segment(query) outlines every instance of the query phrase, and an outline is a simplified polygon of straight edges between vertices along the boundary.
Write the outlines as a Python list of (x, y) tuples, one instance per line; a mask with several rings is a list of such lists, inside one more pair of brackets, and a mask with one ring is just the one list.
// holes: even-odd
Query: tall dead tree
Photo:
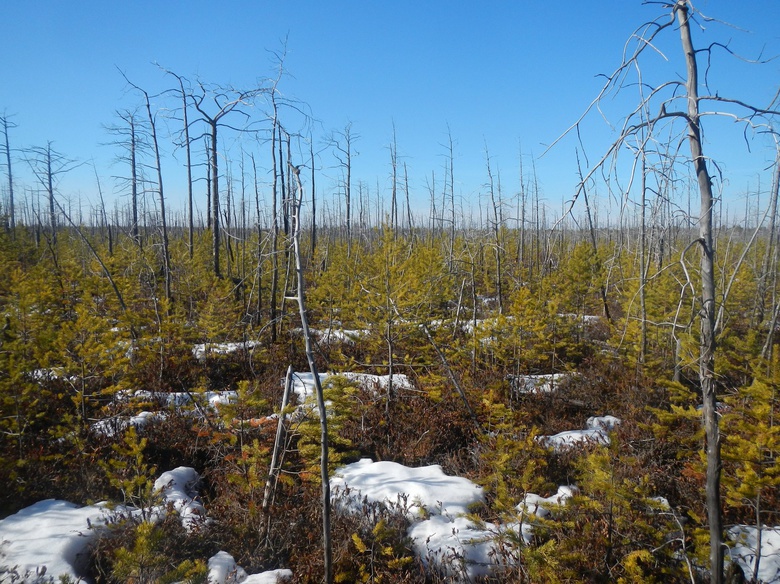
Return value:
[(347, 252), (350, 256), (351, 248), (351, 233), (352, 223), (351, 219), (352, 211), (352, 168), (353, 144), (360, 136), (352, 132), (352, 123), (350, 122), (345, 127), (343, 131), (336, 132), (331, 136), (330, 141), (333, 147), (334, 156), (340, 165), (343, 173), (343, 189), (345, 200), (345, 227), (348, 250)]
[[(222, 121), (227, 115), (234, 112), (249, 116), (241, 109), (251, 105), (256, 96), (262, 92), (262, 88), (255, 88), (248, 90), (239, 90), (214, 86), (209, 86), (199, 83), (199, 94), (193, 94), (188, 96), (207, 127), (207, 134), (209, 138), (208, 160), (211, 185), (212, 250), (214, 274), (218, 277), (222, 277), (220, 262), (220, 199), (219, 194), (218, 131), (221, 126), (225, 125)], [(226, 126), (234, 130), (241, 130), (232, 126)], [(209, 108), (215, 113), (208, 113)]]
[(398, 160), (397, 143), (395, 123), (393, 123), (392, 141), (389, 147), (390, 152), (391, 170), (391, 200), (390, 223), (392, 229), (394, 233), (397, 231), (398, 225), (398, 211), (397, 196), (398, 174)]
[(211, 168), (209, 163), (210, 159), (210, 155), (209, 140), (208, 136), (204, 136), (204, 149), (205, 157), (207, 161), (206, 168), (206, 226), (207, 230), (211, 230), (212, 221), (211, 216), (211, 211), (212, 207), (211, 202)]
[(11, 152), (9, 140), (9, 128), (16, 128), (15, 124), (9, 120), (9, 116), (4, 113), (0, 118), (0, 125), (2, 125), (4, 140), (4, 145), (6, 164), (6, 170), (8, 182), (9, 204), (9, 228), (12, 234), (15, 232), (15, 206), (13, 184), (13, 178), (11, 156)]
[[(666, 173), (673, 164), (689, 172), (695, 179), (699, 194), (698, 235), (684, 250), (700, 249), (699, 276), (697, 282), (690, 279), (683, 286), (697, 289), (699, 332), (698, 378), (702, 399), (703, 424), (705, 432), (704, 446), (706, 463), (705, 492), (710, 545), (709, 552), (711, 583), (722, 584), (724, 580), (723, 533), (720, 484), (721, 470), (721, 450), (715, 370), (717, 355), (718, 303), (726, 303), (728, 288), (718, 291), (715, 270), (715, 245), (713, 233), (713, 185), (702, 143), (702, 119), (704, 115), (717, 115), (742, 124), (746, 129), (760, 127), (772, 131), (767, 119), (780, 114), (772, 109), (755, 107), (741, 100), (722, 96), (717, 92), (701, 95), (700, 88), (709, 86), (700, 82), (697, 59), (700, 52), (709, 56), (708, 67), (712, 66), (711, 56), (714, 50), (722, 50), (731, 55), (730, 49), (721, 43), (713, 42), (703, 49), (695, 49), (690, 24), (696, 12), (689, 0), (676, 0), (663, 5), (668, 11), (656, 20), (645, 24), (635, 31), (625, 49), (623, 62), (606, 80), (600, 92), (583, 114), (564, 134), (581, 130), (581, 122), (589, 112), (605, 104), (605, 98), (630, 86), (640, 88), (640, 104), (625, 117), (618, 136), (594, 166), (582, 177), (564, 216), (568, 214), (593, 177), (606, 166), (619, 167), (617, 159), (622, 150), (628, 149), (634, 158), (628, 183), (632, 183), (638, 168), (646, 169), (639, 163), (646, 149), (627, 147), (628, 142), (643, 143), (653, 140), (668, 144), (685, 139), (690, 147), (690, 157), (677, 156), (677, 148), (669, 148), (673, 162), (664, 162)], [(657, 54), (661, 32), (678, 28), (685, 71), (681, 76), (655, 86), (648, 86), (642, 76), (642, 63), (647, 52)], [(717, 104), (717, 111), (701, 110), (704, 102)], [(637, 77), (637, 83), (630, 83), (626, 78), (632, 71)], [(628, 198), (630, 186), (622, 195)], [(659, 112), (651, 116), (646, 112)]]
[(408, 173), (407, 165), (405, 160), (403, 164), (404, 184), (404, 189), (406, 208), (406, 219), (407, 227), (411, 235), (413, 231), (413, 222), (410, 199), (410, 193)]
[(61, 176), (78, 166), (77, 162), (52, 149), (52, 142), (48, 141), (46, 146), (28, 148), (26, 155), (26, 160), (36, 178), (46, 192), (49, 210), (48, 218), (50, 240), (52, 247), (56, 246), (58, 224), (55, 197), (55, 186)]
[(700, 195), (699, 232), (699, 245), (701, 253), (701, 285), (699, 378), (702, 393), (704, 422), (706, 437), (706, 499), (710, 538), (710, 558), (711, 580), (712, 584), (720, 584), (723, 580), (723, 535), (720, 480), (721, 476), (721, 448), (715, 379), (715, 362), (716, 342), (715, 319), (716, 311), (713, 231), (713, 202), (712, 181), (702, 147), (698, 88), (699, 84), (696, 54), (691, 37), (688, 0), (678, 0), (674, 8), (680, 28), (680, 34), (687, 72), (685, 87), (687, 98), (687, 129), (692, 161)]
[(454, 271), (455, 226), (456, 212), (455, 206), (454, 173), (454, 142), (450, 128), (448, 125), (447, 132), (445, 174), (441, 217), (442, 226), (446, 221), (445, 212), (449, 198), (450, 217), (449, 220), (449, 235), (448, 264), (450, 272)]
[(491, 225), (494, 239), (494, 251), (496, 267), (495, 283), (499, 309), (499, 314), (503, 314), (504, 310), (503, 301), (503, 289), (502, 274), (503, 270), (502, 261), (502, 246), (500, 236), (500, 231), (503, 220), (502, 219), (501, 204), (500, 195), (497, 199), (495, 184), (490, 162), (490, 157), (487, 142), (485, 144), (485, 156), (488, 181), (487, 186), (490, 197), (491, 207), (493, 216), (492, 220), (488, 218), (488, 223)]
[(159, 145), (156, 128), (156, 118), (152, 111), (149, 94), (144, 90), (137, 86), (133, 86), (143, 94), (147, 114), (150, 132), (151, 144), (154, 156), (154, 166), (156, 173), (160, 208), (163, 250), (163, 266), (165, 293), (168, 301), (172, 300), (171, 281), (171, 275), (169, 243), (166, 214), (164, 188)]
[[(276, 101), (276, 83), (271, 90), (272, 116), (272, 138), (270, 142), (271, 148), (272, 172), (272, 248), (271, 252), (272, 266), (270, 297), (270, 310), (271, 342), (275, 344), (277, 337), (277, 303), (279, 276), (278, 248), (279, 242), (279, 199), (278, 184), (279, 168), (282, 158), (277, 159), (277, 131), (281, 131), (278, 115), (278, 107)], [(281, 157), (281, 148), (278, 153)]]
[(189, 129), (188, 108), (188, 96), (192, 93), (185, 90), (185, 79), (181, 76), (171, 71), (164, 69), (166, 73), (170, 74), (178, 81), (179, 87), (179, 91), (182, 101), (182, 120), (183, 124), (182, 133), (183, 137), (182, 144), (185, 150), (186, 156), (187, 183), (188, 193), (188, 234), (189, 256), (192, 260), (194, 252), (194, 216), (193, 193), (191, 142)]
[(330, 521), (331, 511), (330, 490), (328, 466), (328, 429), (326, 405), (316, 363), (314, 358), (312, 336), (309, 328), (305, 302), (305, 293), (302, 256), (300, 245), (301, 219), (300, 214), (304, 193), (300, 177), (300, 168), (290, 165), (297, 193), (294, 197), (292, 208), (293, 234), (293, 241), (297, 280), (297, 297), (305, 344), (305, 350), (307, 359), (314, 382), (321, 432), (321, 452), (320, 459), (322, 491), (321, 503), (322, 511), (324, 567), (325, 573), (324, 582), (328, 584), (332, 583), (332, 550)]
[(105, 128), (108, 133), (117, 137), (112, 144), (122, 149), (124, 153), (117, 156), (115, 160), (123, 165), (127, 163), (129, 176), (117, 176), (123, 189), (129, 186), (130, 192), (131, 221), (130, 232), (133, 240), (140, 245), (138, 206), (139, 164), (143, 151), (147, 149), (147, 131), (140, 122), (137, 111), (128, 109), (115, 112), (117, 116), (122, 122)]

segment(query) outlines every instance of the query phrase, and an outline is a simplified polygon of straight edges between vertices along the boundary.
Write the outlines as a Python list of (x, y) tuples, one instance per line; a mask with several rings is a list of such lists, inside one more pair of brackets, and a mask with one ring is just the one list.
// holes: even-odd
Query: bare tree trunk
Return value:
[(391, 166), (391, 202), (390, 223), (394, 234), (394, 236), (398, 228), (398, 213), (397, 194), (398, 172), (398, 162), (397, 145), (395, 124), (393, 122), (393, 138), (390, 146)]
[(210, 156), (210, 152), (208, 136), (204, 136), (204, 147), (207, 161), (206, 168), (206, 213), (207, 217), (206, 226), (207, 230), (211, 229), (212, 222), (211, 199), (211, 175)]
[(404, 186), (406, 206), (407, 216), (407, 227), (411, 235), (413, 228), (413, 222), (411, 209), (410, 202), (410, 198), (409, 185), (408, 174), (406, 162), (405, 161), (403, 165), (404, 171)]
[(51, 235), (52, 246), (56, 248), (57, 232), (57, 223), (55, 209), (55, 200), (53, 184), (52, 153), (51, 146), (51, 142), (48, 142), (46, 148), (46, 185), (49, 203), (49, 215)]
[(191, 156), (191, 147), (189, 131), (187, 100), (182, 81), (179, 77), (183, 103), (183, 119), (186, 157), (188, 197), (188, 234), (189, 256), (192, 260), (194, 253), (194, 216), (193, 193), (192, 167)]
[(271, 255), (272, 259), (272, 275), (270, 295), (270, 312), (271, 334), (271, 342), (275, 344), (277, 337), (277, 297), (279, 276), (278, 253), (279, 226), (278, 221), (278, 192), (277, 188), (278, 172), (278, 164), (276, 154), (276, 144), (277, 128), (276, 109), (274, 109), (273, 132), (271, 144), (272, 164), (272, 232), (273, 230)]
[(218, 154), (217, 145), (217, 129), (218, 127), (216, 119), (209, 119), (209, 123), (211, 131), (210, 161), (211, 183), (212, 223), (212, 243), (213, 265), (214, 273), (218, 278), (221, 277), (220, 260), (220, 229), (219, 206)]
[(136, 244), (140, 244), (138, 212), (138, 197), (137, 156), (137, 138), (135, 120), (132, 115), (128, 115), (127, 120), (129, 125), (130, 135), (130, 142), (129, 146), (131, 178), (131, 192), (132, 222), (131, 231), (132, 237)]
[(259, 323), (262, 306), (262, 259), (263, 255), (262, 251), (263, 242), (261, 222), (260, 199), (258, 186), (257, 171), (254, 155), (250, 154), (252, 162), (254, 185), (256, 208), (257, 234), (257, 254), (255, 282), (256, 296), (256, 306), (253, 321), (255, 325)]
[(770, 269), (771, 262), (776, 244), (776, 230), (778, 194), (780, 193), (780, 144), (777, 144), (777, 149), (773, 179), (770, 195), (770, 204), (769, 213), (770, 217), (769, 230), (769, 237), (762, 265), (762, 269), (759, 277), (758, 296), (757, 301), (759, 309), (756, 321), (757, 326), (761, 324), (765, 316), (765, 301), (764, 297), (767, 289), (767, 281), (770, 275), (775, 272)]
[(677, 0), (675, 8), (680, 29), (681, 40), (687, 68), (686, 90), (688, 101), (687, 123), (689, 143), (700, 194), (699, 241), (701, 252), (701, 288), (699, 377), (702, 391), (704, 421), (706, 440), (706, 501), (710, 539), (710, 561), (711, 583), (722, 584), (724, 575), (723, 570), (724, 566), (720, 480), (721, 476), (721, 448), (718, 415), (716, 410), (715, 363), (716, 340), (715, 335), (715, 294), (714, 251), (712, 231), (713, 215), (713, 197), (711, 181), (702, 149), (699, 109), (697, 56), (692, 43), (689, 21), (689, 9), (687, 0)]
[(285, 411), (287, 407), (292, 384), (293, 368), (289, 365), (285, 378), (285, 385), (280, 412), (278, 418), (277, 428), (270, 466), (269, 472), (264, 491), (262, 506), (263, 512), (268, 512), (273, 500), (273, 492), (275, 488), (279, 471), (279, 466), (280, 452), (284, 438), (285, 430), (284, 424), (286, 416)]
[(640, 228), (640, 278), (639, 285), (640, 307), (640, 346), (639, 363), (643, 365), (646, 361), (647, 343), (647, 316), (646, 293), (647, 272), (646, 253), (646, 225), (647, 163), (643, 146), (640, 154), (642, 158), (641, 163), (641, 184), (640, 191), (641, 195), (640, 210), (641, 223)]
[[(596, 234), (589, 203), (586, 189), (579, 163), (579, 155), (577, 155), (578, 171), (582, 187), (582, 192), (586, 210), (586, 214), (588, 221), (589, 232), (595, 261), (600, 263), (598, 259), (598, 248)], [(600, 281), (599, 286), (600, 296), (602, 303), (604, 315), (607, 320), (611, 320), (611, 317), (606, 295), (606, 288), (604, 283)]]
[(9, 122), (8, 116), (4, 115), (0, 117), (3, 127), (6, 162), (8, 182), (9, 202), (9, 227), (13, 237), (15, 237), (15, 207), (13, 185), (13, 180), (11, 158), (10, 154), (9, 135), (8, 133), (9, 127), (16, 127)]
[(316, 205), (315, 184), (315, 159), (313, 147), (313, 141), (310, 141), (310, 148), (311, 172), (311, 202), (312, 210), (310, 251), (311, 249), (311, 261), (314, 261), (317, 239)]
[(156, 131), (156, 121), (152, 113), (149, 98), (147, 92), (139, 89), (145, 97), (145, 101), (150, 127), (152, 142), (155, 158), (155, 165), (157, 176), (159, 198), (160, 204), (162, 235), (163, 249), (163, 265), (165, 289), (166, 298), (169, 302), (172, 299), (169, 243), (166, 214), (163, 181), (161, 167), (161, 160), (158, 141)]
[(100, 179), (97, 172), (97, 169), (93, 161), (93, 169), (95, 174), (96, 182), (100, 203), (100, 216), (102, 225), (106, 228), (107, 232), (108, 246), (108, 252), (109, 256), (113, 256), (113, 246), (110, 222), (109, 222), (106, 210)]
[(525, 182), (522, 155), (522, 149), (519, 156), (520, 207), (519, 222), (520, 236), (518, 246), (518, 263), (522, 274), (525, 263), (526, 229), (526, 205), (527, 195), (525, 187)]
[[(222, 278), (220, 262), (220, 219), (218, 153), (218, 129), (221, 119), (234, 111), (241, 111), (240, 107), (247, 104), (259, 94), (261, 89), (253, 89), (246, 91), (225, 90), (217, 87), (217, 91), (221, 98), (213, 100), (220, 109), (213, 115), (206, 112), (203, 104), (208, 92), (207, 88), (200, 84), (201, 95), (191, 97), (194, 106), (201, 116), (201, 120), (208, 125), (211, 144), (207, 149), (209, 156), (209, 163), (211, 183), (211, 201), (213, 228), (213, 261), (214, 273), (218, 278)], [(235, 98), (226, 101), (228, 92)]]
[(352, 172), (352, 167), (351, 162), (353, 141), (359, 137), (352, 133), (352, 124), (348, 123), (342, 132), (335, 133), (331, 138), (331, 142), (335, 150), (334, 155), (343, 168), (344, 176), (345, 216), (345, 225), (347, 245), (347, 256), (351, 257), (352, 208), (352, 192), (351, 188)]
[(503, 269), (502, 262), (502, 248), (500, 240), (500, 232), (501, 220), (499, 216), (500, 212), (500, 196), (498, 201), (496, 197), (493, 174), (491, 169), (489, 151), (485, 142), (485, 152), (488, 180), (488, 188), (491, 199), (491, 205), (493, 213), (492, 225), (492, 229), (494, 238), (494, 252), (496, 264), (496, 293), (498, 300), (499, 314), (503, 314), (504, 310), (503, 305), (502, 273)]
[(324, 566), (325, 573), (324, 580), (326, 584), (330, 584), (332, 580), (332, 555), (330, 517), (331, 513), (330, 490), (328, 466), (328, 439), (327, 416), (322, 387), (313, 354), (313, 346), (306, 313), (304, 281), (300, 247), (300, 235), (301, 227), (300, 214), (303, 192), (298, 168), (290, 165), (296, 184), (298, 192), (293, 207), (293, 220), (294, 224), (293, 239), (297, 278), (297, 297), (305, 344), (306, 356), (314, 382), (321, 429), (321, 455), (320, 460), (322, 488), (323, 538)]
[[(451, 273), (454, 269), (455, 217), (456, 219), (454, 188), (454, 146), (451, 132), (448, 126), (448, 154), (449, 186), (449, 195), (451, 208), (451, 212), (448, 265)], [(444, 213), (444, 208), (441, 212)]]

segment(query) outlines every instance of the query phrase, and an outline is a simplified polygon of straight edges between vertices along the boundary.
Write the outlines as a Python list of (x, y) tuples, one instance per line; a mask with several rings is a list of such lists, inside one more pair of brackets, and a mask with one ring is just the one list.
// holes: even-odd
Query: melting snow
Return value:
[[(389, 502), (397, 502), (399, 495), (408, 495), (409, 510), (413, 514), (424, 509), (429, 512), (452, 516), (466, 513), (470, 505), (484, 500), (483, 489), (465, 478), (445, 475), (439, 465), (411, 468), (389, 461), (374, 462), (367, 457), (338, 470), (331, 480), (331, 485), (334, 491), (339, 490), (344, 491), (347, 485), (351, 491), (358, 491), (361, 497), (367, 497), (370, 501)], [(360, 496), (356, 500), (359, 505)]]
[(39, 582), (55, 582), (60, 575), (67, 575), (81, 583), (80, 575), (86, 572), (86, 548), (97, 533), (89, 527), (102, 524), (106, 508), (103, 503), (82, 508), (68, 502), (49, 499), (36, 503), (0, 521), (0, 576), (2, 581)]
[[(49, 499), (36, 503), (0, 521), (0, 582), (14, 582), (36, 584), (53, 584), (59, 581), (61, 576), (68, 576), (76, 582), (83, 582), (87, 567), (89, 545), (112, 514), (105, 503), (81, 507), (65, 501)], [(194, 488), (198, 480), (198, 473), (189, 467), (179, 467), (160, 476), (155, 483), (155, 489), (161, 489), (165, 503), (171, 503), (180, 514), (185, 528), (205, 519), (205, 509), (196, 499)], [(221, 551), (208, 561), (210, 584), (274, 584), (292, 579), (292, 571), (284, 569), (274, 570), (249, 576), (228, 553)], [(163, 513), (165, 507), (152, 509), (151, 517)], [(116, 510), (121, 513), (134, 510), (121, 507)]]
[(565, 431), (552, 436), (541, 436), (537, 439), (544, 445), (552, 448), (558, 450), (570, 447), (585, 442), (605, 444), (609, 443), (608, 433), (616, 426), (620, 423), (620, 419), (610, 415), (606, 416), (592, 417), (586, 421), (586, 429), (580, 430)]
[(576, 493), (576, 487), (570, 486), (560, 486), (556, 494), (546, 498), (533, 493), (526, 494), (524, 501), (517, 505), (516, 509), (521, 513), (535, 515), (538, 517), (545, 517), (549, 516), (551, 512), (549, 507), (552, 506), (565, 504), (566, 500)]
[(560, 384), (562, 380), (570, 376), (569, 374), (561, 373), (553, 374), (521, 375), (512, 375), (508, 376), (511, 388), (514, 393), (521, 394), (531, 394), (552, 393)]
[(183, 525), (188, 531), (204, 523), (206, 516), (205, 507), (197, 500), (198, 494), (196, 487), (199, 481), (199, 474), (192, 467), (179, 467), (173, 470), (162, 473), (154, 484), (154, 490), (161, 493), (166, 504), (172, 504), (174, 509), (179, 513)]
[[(341, 376), (349, 380), (366, 389), (375, 389), (382, 390), (386, 389), (389, 383), (390, 375), (375, 375), (371, 374), (347, 372), (348, 373), (318, 373), (320, 382), (324, 387), (328, 378), (334, 376)], [(299, 372), (293, 374), (293, 390), (298, 397), (299, 403), (303, 403), (308, 397), (314, 394), (314, 380), (313, 375), (309, 372)], [(412, 390), (414, 387), (410, 379), (405, 374), (393, 374), (393, 386), (397, 389), (401, 389)]]
[[(752, 577), (756, 566), (758, 544), (757, 540), (758, 530), (754, 527), (741, 525), (730, 528), (727, 535), (735, 542), (730, 551), (730, 556), (742, 569), (745, 576), (749, 581)], [(780, 583), (780, 526), (774, 527), (763, 527), (761, 533), (761, 540), (758, 581), (765, 583)]]
[[(416, 553), (426, 562), (432, 561), (455, 581), (471, 581), (476, 577), (487, 575), (499, 568), (499, 554), (495, 538), (507, 530), (520, 531), (524, 537), (530, 539), (530, 526), (516, 524), (500, 527), (490, 523), (479, 525), (465, 516), (470, 505), (484, 501), (483, 489), (465, 478), (445, 475), (439, 465), (411, 468), (392, 462), (375, 462), (366, 458), (339, 469), (331, 481), (334, 495), (350, 490), (345, 504), (358, 506), (364, 497), (371, 501), (395, 503), (405, 499), (408, 509), (408, 515), (413, 522), (407, 534), (413, 539)], [(431, 516), (422, 520), (423, 510)]]
[(221, 355), (231, 354), (240, 350), (249, 351), (253, 349), (261, 343), (254, 341), (245, 341), (243, 342), (217, 343), (204, 343), (193, 345), (192, 353), (195, 358), (200, 361), (204, 360), (210, 355), (218, 354)]

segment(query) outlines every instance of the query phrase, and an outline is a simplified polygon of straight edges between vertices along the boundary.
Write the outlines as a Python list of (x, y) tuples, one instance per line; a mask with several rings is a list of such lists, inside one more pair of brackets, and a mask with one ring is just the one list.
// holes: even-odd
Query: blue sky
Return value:
[[(429, 204), (426, 184), (433, 172), (441, 189), (448, 127), (454, 140), (456, 192), (464, 207), (475, 208), (484, 197), (486, 144), (494, 174), (499, 171), (506, 199), (518, 191), (518, 162), (521, 147), (527, 172), (534, 158), (542, 196), (553, 211), (572, 196), (577, 182), (574, 136), (564, 140), (540, 158), (536, 158), (581, 114), (600, 89), (603, 79), (620, 61), (624, 44), (634, 28), (664, 12), (659, 5), (643, 5), (640, 0), (622, 0), (605, 4), (566, 0), (556, 2), (324, 1), (186, 2), (41, 1), (5, 2), (0, 32), (7, 50), (0, 62), (0, 111), (12, 115), (11, 146), (20, 149), (52, 141), (56, 151), (80, 161), (94, 161), (107, 198), (122, 197), (111, 177), (125, 172), (113, 161), (118, 153), (104, 127), (118, 122), (115, 111), (140, 105), (139, 96), (128, 89), (117, 68), (151, 93), (173, 86), (153, 62), (194, 80), (248, 87), (274, 74), (274, 53), (287, 46), (282, 93), (307, 105), (316, 121), (312, 131), (316, 150), (324, 147), (325, 136), (351, 122), (358, 139), (352, 177), (384, 192), (389, 189), (390, 161), (389, 146), (395, 124), (399, 156), (408, 165), (413, 204), (422, 211)], [(734, 24), (706, 23), (706, 31), (694, 30), (696, 42), (721, 41), (748, 57), (780, 55), (780, 0), (700, 0), (694, 4), (703, 13)], [(737, 131), (727, 128), (709, 133), (710, 151), (726, 172), (725, 198), (737, 209), (749, 189), (768, 189), (774, 149), (766, 138), (749, 136), (753, 152), (748, 155)], [(713, 77), (721, 96), (733, 91), (739, 98), (765, 106), (780, 86), (780, 60), (761, 66), (746, 65), (720, 53), (714, 61)], [(669, 62), (656, 55), (646, 64), (645, 79), (654, 83), (683, 72), (678, 38), (673, 30), (658, 46)], [(94, 171), (85, 165), (63, 177), (58, 188), (63, 198), (95, 203)], [(602, 154), (616, 135), (599, 115), (590, 115), (580, 134), (590, 163)], [(184, 203), (183, 157), (166, 156), (163, 165), (170, 207), (181, 209)], [(325, 151), (318, 160), (318, 191), (327, 202), (338, 178), (335, 159)], [(635, 93), (628, 92), (603, 104), (608, 119), (617, 126), (635, 102)], [(15, 164), (17, 190), (33, 182), (19, 152)], [(177, 103), (160, 99), (155, 105), (173, 107)], [(164, 147), (169, 150), (166, 129), (162, 129)]]

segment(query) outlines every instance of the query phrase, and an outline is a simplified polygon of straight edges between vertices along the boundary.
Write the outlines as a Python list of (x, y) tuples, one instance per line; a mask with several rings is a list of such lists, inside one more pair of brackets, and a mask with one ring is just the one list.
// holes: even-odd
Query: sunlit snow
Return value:
[(193, 345), (192, 353), (195, 358), (200, 361), (205, 359), (210, 355), (223, 355), (235, 353), (240, 350), (249, 351), (260, 345), (257, 341), (244, 341), (242, 342), (218, 343), (204, 343)]
[(197, 486), (200, 478), (197, 472), (189, 467), (179, 467), (173, 470), (162, 473), (154, 484), (154, 490), (162, 495), (166, 505), (171, 504), (181, 517), (183, 526), (189, 530), (203, 523), (206, 518), (205, 508), (198, 499)]
[[(0, 521), (0, 582), (12, 582), (42, 584), (58, 582), (61, 576), (67, 576), (77, 582), (86, 582), (83, 576), (87, 573), (88, 546), (111, 517), (120, 514), (136, 514), (134, 510), (122, 507), (112, 510), (104, 503), (81, 507), (65, 501), (49, 499), (36, 503)], [(156, 517), (165, 512), (169, 504), (180, 513), (185, 528), (205, 519), (205, 509), (198, 499), (194, 488), (199, 478), (198, 473), (190, 467), (180, 467), (164, 473), (156, 480), (155, 487), (163, 496), (163, 505), (150, 510), (146, 517)], [(250, 575), (237, 565), (227, 552), (220, 552), (208, 561), (210, 584), (273, 584), (292, 578), (292, 571), (284, 569)]]
[[(377, 375), (361, 373), (348, 372), (346, 373), (318, 373), (320, 383), (324, 386), (328, 385), (326, 381), (329, 377), (339, 375), (354, 383), (359, 386), (369, 390), (384, 390), (389, 386), (390, 375)], [(314, 376), (309, 372), (298, 372), (293, 374), (293, 390), (296, 394), (300, 403), (302, 403), (310, 396), (314, 394)], [(393, 386), (397, 389), (415, 389), (410, 379), (405, 374), (393, 374)]]
[[(469, 581), (476, 577), (488, 574), (498, 567), (495, 537), (503, 530), (494, 524), (478, 525), (464, 515), (468, 512), (469, 506), (484, 501), (483, 489), (465, 478), (446, 475), (438, 465), (411, 468), (389, 461), (374, 462), (366, 458), (337, 470), (331, 484), (335, 497), (347, 491), (352, 496), (345, 501), (359, 510), (362, 499), (393, 504), (400, 502), (406, 506), (408, 517), (413, 521), (408, 533), (413, 540), (416, 553), (426, 562), (432, 562), (456, 581)], [(523, 536), (530, 537), (530, 526), (523, 526)], [(517, 531), (517, 524), (503, 527)]]
[(610, 441), (608, 435), (611, 430), (620, 423), (620, 419), (610, 415), (589, 418), (586, 422), (586, 428), (582, 430), (574, 430), (561, 432), (555, 435), (549, 436), (541, 436), (537, 438), (543, 445), (558, 450), (570, 447), (578, 444), (587, 442), (603, 444), (607, 444)]
[(561, 381), (570, 376), (570, 374), (562, 373), (556, 373), (554, 374), (516, 375), (512, 375), (508, 377), (511, 388), (516, 394), (534, 394), (551, 393), (560, 385)]
[(757, 576), (759, 582), (770, 583), (780, 583), (780, 526), (762, 528), (761, 535), (760, 557), (756, 553), (758, 549), (758, 530), (752, 526), (735, 526), (728, 530), (729, 539), (735, 542), (730, 549), (730, 556), (742, 569), (747, 579), (751, 579), (754, 572), (757, 560), (759, 568)]

